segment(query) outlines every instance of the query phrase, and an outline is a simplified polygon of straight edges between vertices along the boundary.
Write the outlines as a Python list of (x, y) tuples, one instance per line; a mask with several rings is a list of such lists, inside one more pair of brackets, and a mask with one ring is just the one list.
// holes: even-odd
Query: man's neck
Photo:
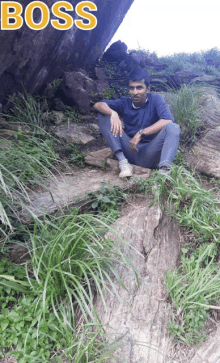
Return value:
[(136, 105), (136, 107), (133, 102), (132, 100), (132, 107), (136, 109), (140, 108), (148, 101), (148, 97), (147, 97), (144, 103), (140, 105)]

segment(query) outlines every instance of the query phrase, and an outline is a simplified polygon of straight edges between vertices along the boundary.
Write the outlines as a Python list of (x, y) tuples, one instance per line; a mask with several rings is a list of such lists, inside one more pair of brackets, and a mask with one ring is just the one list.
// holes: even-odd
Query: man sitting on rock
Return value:
[[(152, 169), (158, 169), (162, 173), (166, 173), (170, 168), (178, 148), (180, 132), (180, 127), (175, 123), (174, 118), (167, 106), (163, 98), (159, 95), (150, 93), (150, 75), (143, 69), (138, 69), (131, 72), (128, 78), (129, 82), (129, 93), (130, 97), (122, 97), (116, 100), (104, 100), (95, 104), (94, 108), (99, 112), (98, 117), (99, 129), (113, 152), (119, 161), (120, 172), (119, 176), (120, 178), (132, 176), (133, 170), (132, 164)], [(123, 125), (120, 118), (120, 116), (123, 120)]]

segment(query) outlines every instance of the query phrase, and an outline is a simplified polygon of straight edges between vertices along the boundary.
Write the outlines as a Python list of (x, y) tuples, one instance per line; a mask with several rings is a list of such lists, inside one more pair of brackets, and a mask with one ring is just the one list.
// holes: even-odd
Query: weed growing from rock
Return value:
[(117, 218), (119, 215), (119, 208), (122, 203), (128, 200), (128, 196), (121, 188), (117, 186), (109, 187), (109, 184), (105, 182), (102, 182), (100, 188), (98, 192), (89, 192), (88, 194), (89, 200), (88, 198), (88, 203), (91, 204), (91, 207), (94, 212), (98, 214), (106, 214), (106, 216), (110, 216), (113, 218)]

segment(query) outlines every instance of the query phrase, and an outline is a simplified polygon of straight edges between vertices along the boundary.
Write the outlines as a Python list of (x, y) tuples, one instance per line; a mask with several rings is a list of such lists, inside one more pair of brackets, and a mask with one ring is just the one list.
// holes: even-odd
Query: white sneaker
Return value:
[(123, 160), (119, 162), (120, 173), (119, 176), (120, 178), (132, 176), (133, 172), (133, 166), (129, 164), (127, 159), (123, 159)]

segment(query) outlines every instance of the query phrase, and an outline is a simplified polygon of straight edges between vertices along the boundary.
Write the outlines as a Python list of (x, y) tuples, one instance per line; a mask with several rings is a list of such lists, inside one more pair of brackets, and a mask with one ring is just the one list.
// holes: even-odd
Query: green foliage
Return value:
[[(105, 218), (98, 219), (91, 215), (77, 215), (76, 210), (71, 214), (67, 216), (58, 216), (42, 222), (36, 222), (32, 233), (28, 231), (31, 243), (29, 247), (31, 258), (27, 263), (25, 269), (10, 262), (4, 257), (0, 262), (0, 297), (1, 303), (0, 326), (1, 331), (0, 342), (2, 355), (7, 352), (8, 348), (13, 349), (8, 352), (7, 356), (13, 354), (19, 363), (34, 362), (48, 362), (51, 356), (59, 356), (61, 350), (70, 361), (74, 358), (74, 362), (103, 362), (108, 360), (116, 346), (107, 344), (102, 333), (103, 327), (97, 323), (98, 318), (94, 306), (94, 293), (98, 291), (104, 303), (105, 299), (104, 290), (116, 293), (113, 278), (117, 279), (124, 289), (125, 288), (116, 271), (115, 264), (122, 264), (124, 268), (134, 268), (119, 248), (123, 243), (120, 239), (116, 242), (105, 238), (104, 235), (109, 228), (105, 222)], [(78, 326), (78, 320), (81, 314), (88, 323)], [(108, 282), (106, 286), (106, 278)]]
[(120, 78), (126, 78), (128, 73), (127, 72), (122, 70), (118, 67), (118, 63), (117, 62), (113, 62), (109, 63), (106, 61), (101, 60), (96, 63), (97, 68), (98, 67), (103, 68), (107, 77), (107, 78), (111, 79)]
[[(57, 161), (57, 156), (53, 149), (53, 141), (51, 137), (45, 130), (48, 118), (46, 117), (44, 111), (47, 106), (44, 99), (43, 103), (30, 95), (26, 91), (23, 87), (24, 94), (19, 93), (11, 98), (12, 106), (7, 114), (1, 114), (5, 118), (10, 122), (14, 122), (20, 125), (26, 125), (26, 131), (22, 131), (18, 126), (18, 131), (14, 134), (15, 140), (4, 140), (0, 145), (0, 208), (0, 222), (4, 225), (12, 230), (12, 223), (9, 215), (12, 213), (15, 218), (15, 211), (19, 207), (25, 208), (25, 203), (29, 200), (27, 188), (35, 184), (43, 183), (45, 177), (52, 177), (55, 170), (55, 165)], [(0, 225), (0, 231), (5, 233), (3, 229)]]
[(128, 196), (121, 188), (116, 185), (117, 186), (111, 187), (110, 188), (109, 183), (103, 182), (102, 182), (100, 187), (99, 192), (89, 192), (88, 195), (89, 198), (88, 201), (90, 203), (92, 202), (91, 206), (93, 210), (97, 212), (97, 213), (101, 213), (106, 212), (106, 215), (110, 215), (114, 218), (118, 217), (119, 215), (119, 207), (123, 202), (128, 200)]
[[(15, 135), (17, 140), (10, 143), (10, 148), (6, 149), (6, 148), (1, 149), (0, 162), (3, 167), (2, 168), (10, 174), (12, 174), (18, 178), (19, 182), (24, 183), (32, 184), (36, 183), (41, 179), (49, 174), (48, 170), (53, 167), (56, 161), (57, 157), (53, 150), (52, 145), (52, 140), (48, 139), (42, 140), (30, 134), (26, 134), (19, 130)], [(15, 180), (11, 179), (13, 187)]]
[[(43, 183), (44, 178), (49, 176), (52, 177), (55, 170), (55, 165), (57, 160), (57, 156), (53, 150), (52, 145), (52, 141), (49, 139), (40, 139), (30, 133), (26, 134), (19, 130), (15, 135), (17, 139), (14, 141), (10, 141), (8, 148), (0, 147), (0, 201), (0, 220), (2, 224), (7, 226), (12, 229), (11, 222), (9, 218), (10, 211), (15, 211), (18, 205), (25, 208), (25, 204), (29, 199), (27, 191), (27, 187), (35, 184), (39, 184)], [(3, 229), (0, 226), (0, 229), (3, 233)]]
[(112, 83), (109, 88), (105, 88), (102, 93), (92, 93), (92, 104), (102, 101), (104, 99), (108, 100), (117, 99), (123, 96), (129, 97), (128, 91), (128, 87), (126, 86), (121, 86), (116, 83)]
[(10, 99), (12, 103), (12, 107), (8, 114), (1, 114), (5, 117), (11, 122), (16, 122), (16, 123), (29, 125), (34, 131), (39, 131), (39, 129), (43, 129), (47, 124), (47, 120), (43, 117), (44, 109), (48, 109), (45, 98), (43, 104), (38, 100), (33, 97), (27, 93), (24, 87), (23, 89), (24, 94), (19, 93), (15, 96), (11, 97)]
[(112, 88), (110, 89), (113, 89), (116, 95), (116, 98), (123, 97), (121, 96), (129, 97), (128, 87), (127, 86), (123, 86), (117, 83), (111, 83), (110, 87)]
[(147, 179), (134, 178), (145, 193), (153, 192), (154, 196), (154, 201), (160, 203), (166, 199), (170, 210), (169, 214), (173, 216), (179, 223), (182, 226), (190, 228), (200, 242), (204, 242), (208, 240), (211, 242), (220, 242), (220, 229), (219, 231), (220, 217), (219, 202), (212, 192), (206, 190), (202, 187), (197, 179), (193, 176), (191, 172), (182, 167), (173, 166), (172, 173), (169, 173), (164, 176), (157, 173), (155, 185), (155, 173), (151, 178)]
[(76, 144), (72, 145), (70, 145), (71, 154), (70, 155), (70, 161), (74, 164), (78, 166), (84, 166), (85, 162), (85, 153), (80, 151), (80, 146)]
[(194, 141), (195, 142), (198, 136), (203, 130), (203, 126), (205, 121), (202, 115), (202, 106), (203, 102), (202, 97), (207, 90), (197, 87), (183, 84), (179, 90), (172, 90), (169, 100), (169, 106), (173, 114), (176, 121), (181, 128), (181, 133), (180, 144), (186, 147), (191, 146)]
[(64, 116), (64, 120), (66, 121), (70, 121), (78, 123), (82, 122), (82, 116), (79, 112), (75, 107), (66, 106), (65, 109)]
[(176, 166), (181, 166), (187, 170), (189, 171), (190, 169), (189, 165), (186, 160), (185, 157), (185, 155), (179, 150), (178, 150), (173, 162)]
[(207, 245), (199, 247), (188, 259), (183, 252), (181, 260), (180, 268), (172, 272), (168, 272), (166, 276), (167, 289), (176, 313), (172, 315), (172, 320), (169, 324), (169, 330), (172, 334), (188, 344), (203, 342), (206, 337), (206, 334), (204, 330), (204, 322), (208, 317), (208, 309), (213, 308), (212, 303), (219, 301), (220, 295), (220, 278), (219, 265), (214, 265), (213, 260), (216, 253), (216, 245), (214, 244)]
[(109, 88), (105, 88), (102, 95), (103, 95), (103, 98), (109, 100), (118, 98), (117, 97), (117, 96), (114, 90), (115, 89)]
[(56, 78), (58, 79), (54, 79), (50, 84), (49, 92), (48, 92), (49, 97), (53, 97), (55, 93), (59, 87), (60, 84), (62, 83), (63, 79)]
[(161, 57), (157, 59), (160, 64), (166, 64), (167, 68), (161, 71), (155, 72), (153, 73), (156, 74), (168, 76), (175, 74), (175, 72), (182, 72), (184, 71), (189, 72), (193, 72), (199, 75), (206, 74), (214, 75), (220, 77), (220, 52), (216, 47), (210, 50), (205, 52), (186, 54), (188, 53), (178, 53), (171, 56)]

